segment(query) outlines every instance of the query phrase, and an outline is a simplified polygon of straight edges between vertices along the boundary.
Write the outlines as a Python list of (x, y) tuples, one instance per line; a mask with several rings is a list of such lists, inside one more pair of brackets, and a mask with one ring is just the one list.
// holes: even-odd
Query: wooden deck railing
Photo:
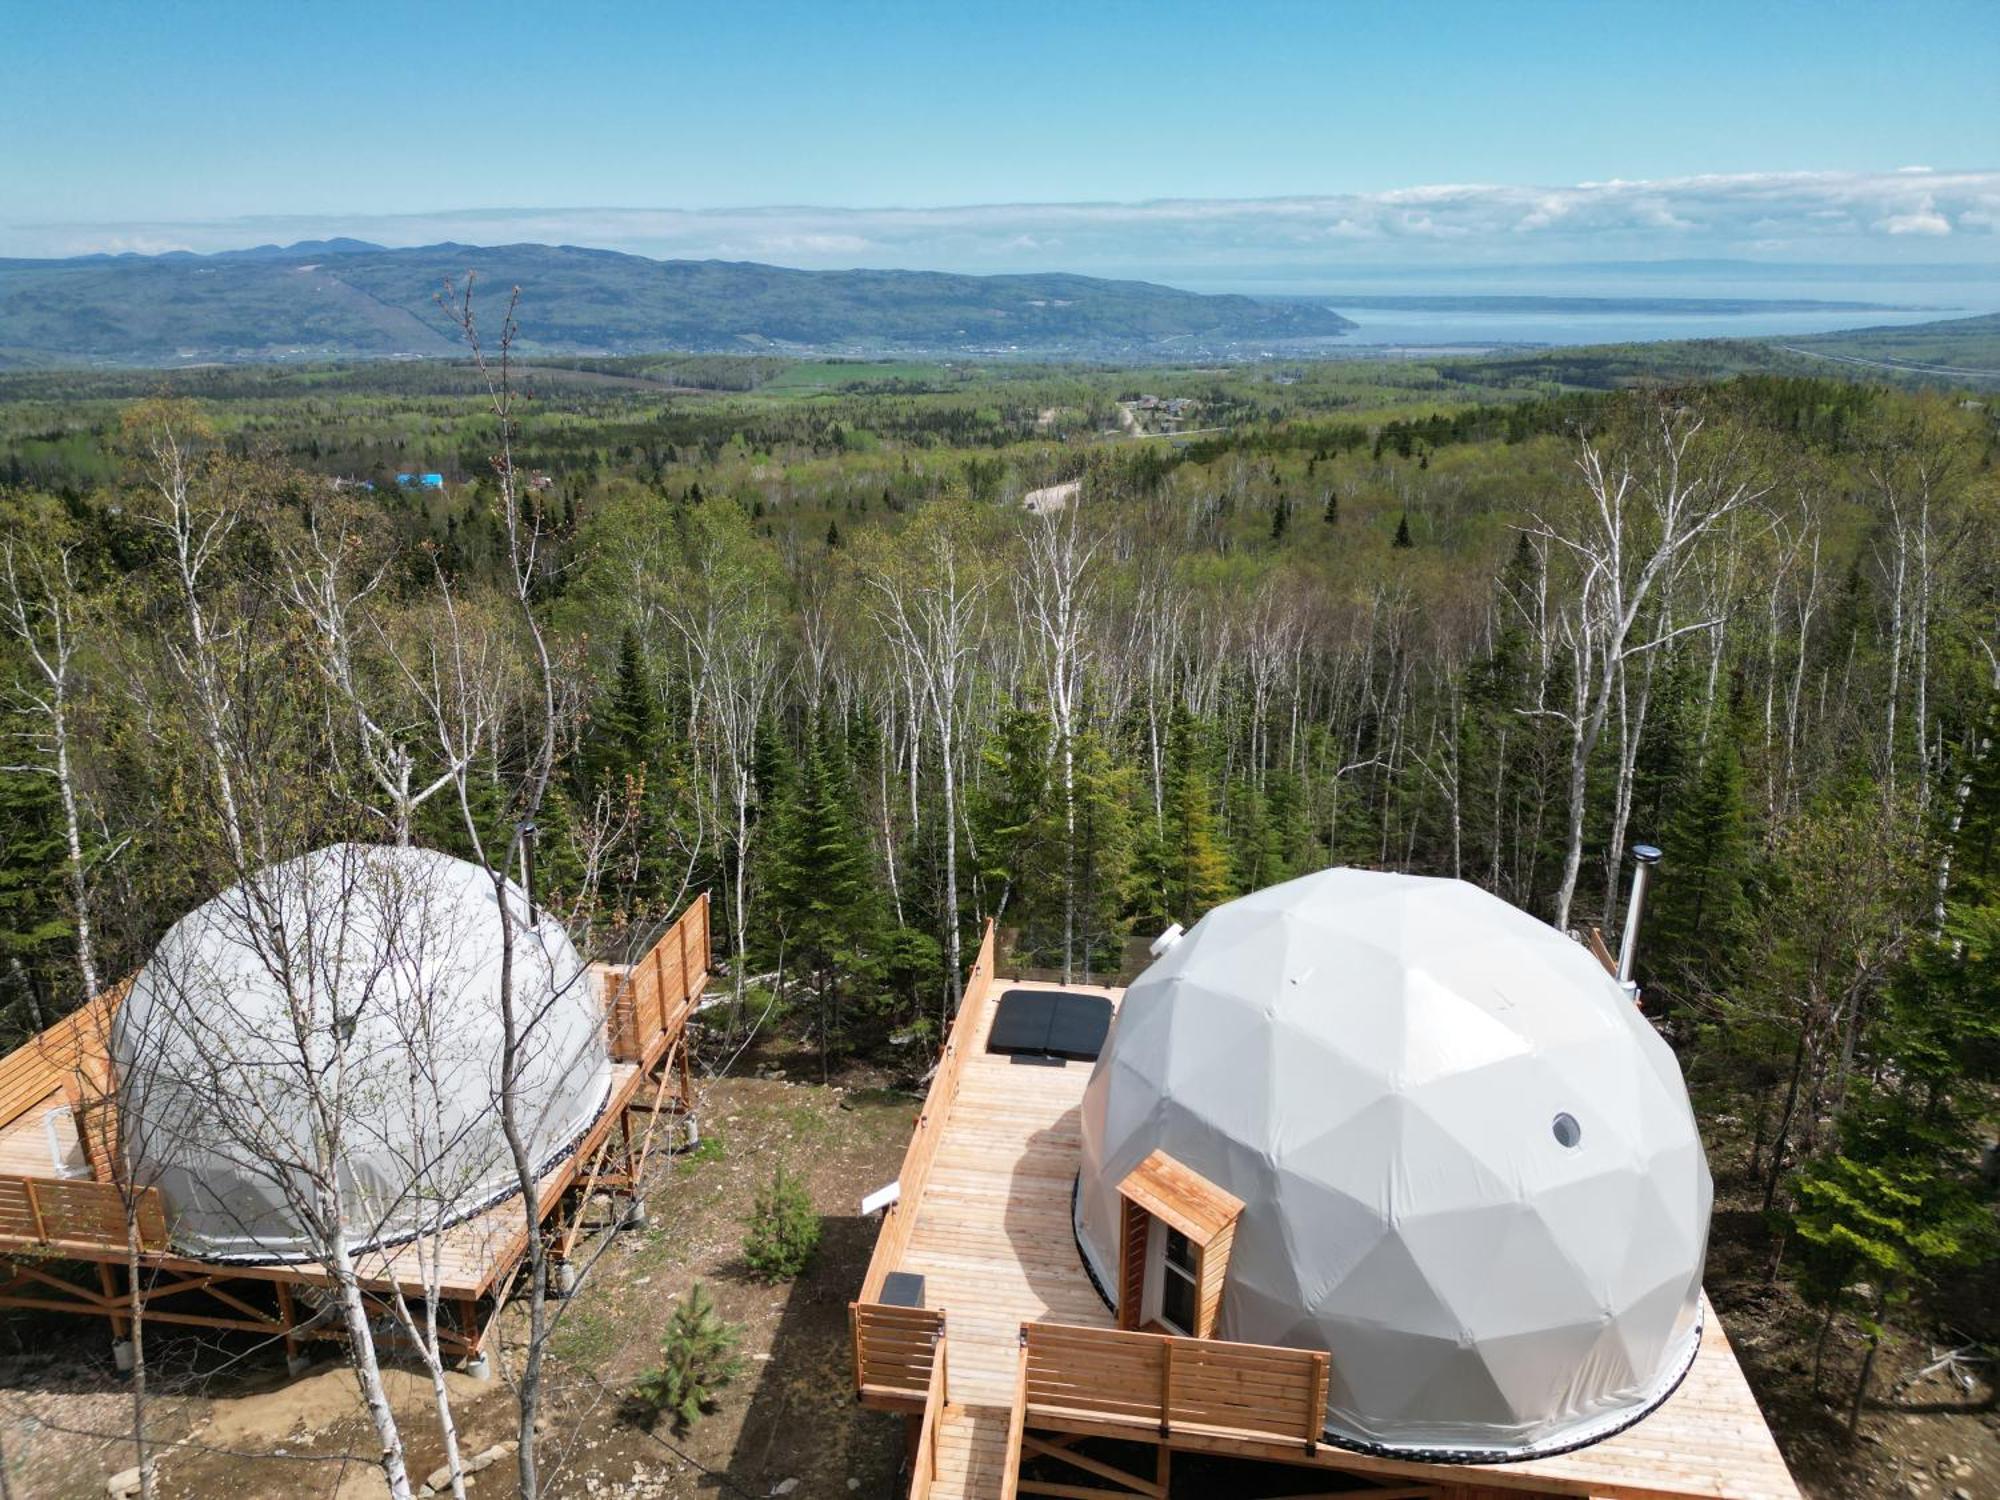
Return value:
[(107, 1051), (114, 1017), (132, 981), (123, 980), (0, 1059), (0, 1125), (10, 1124), (55, 1092), (64, 1092), (72, 1101), (101, 1097), (109, 1082)]
[(678, 1030), (705, 987), (710, 956), (709, 897), (705, 892), (697, 897), (644, 957), (627, 969), (607, 1005), (607, 1030), (612, 1057), (619, 1062), (650, 1062), (649, 1051), (662, 1037)]
[(1323, 1428), (1329, 1357), (1323, 1352), (1046, 1323), (1022, 1324), (1022, 1409), (1027, 1426), (1048, 1426), (1116, 1435), (1120, 1428), (1153, 1441), (1181, 1433), (1269, 1442), (1297, 1442), (1309, 1453), (1316, 1451)]
[(931, 1168), (967, 1056), (971, 1054), (982, 1020), (990, 1005), (995, 962), (995, 928), (989, 920), (961, 998), (959, 1010), (944, 1047), (899, 1172), (899, 1203), (887, 1210), (863, 1283), (859, 1301), (870, 1303), (878, 1300), (885, 1277), (896, 1268), (908, 1246), (921, 1194)]
[(900, 1307), (854, 1301), (850, 1306), (850, 1327), (858, 1396), (899, 1405), (923, 1401), (942, 1361), (945, 1321), (942, 1313), (929, 1309)]
[(1002, 1452), (1002, 1485), (999, 1500), (1018, 1500), (1021, 1462), (1023, 1457), (1029, 1356), (1024, 1324), (1024, 1335), (1018, 1359), (1016, 1383), (1010, 1411), (1009, 1424)]
[(918, 1446), (912, 1460), (912, 1476), (909, 1500), (927, 1500), (938, 1477), (938, 1431), (948, 1400), (947, 1341), (941, 1329), (936, 1342), (920, 1425)]
[[(54, 1248), (117, 1245), (126, 1243), (125, 1205), (120, 1191), (115, 1185), (83, 1179), (72, 1180), (0, 1175), (0, 1243), (26, 1243)], [(135, 1204), (142, 1250), (164, 1250), (167, 1246), (166, 1218), (158, 1189), (142, 1190)]]

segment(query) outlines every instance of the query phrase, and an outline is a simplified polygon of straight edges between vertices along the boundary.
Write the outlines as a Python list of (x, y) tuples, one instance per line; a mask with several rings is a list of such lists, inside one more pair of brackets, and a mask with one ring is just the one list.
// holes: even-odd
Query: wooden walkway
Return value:
[[(1020, 1063), (984, 1051), (993, 1010), (988, 1006), (962, 1061), (959, 1088), (919, 1203), (910, 1242), (898, 1268), (925, 1276), (927, 1306), (946, 1309), (951, 1402), (938, 1433), (938, 1478), (930, 1493), (942, 1500), (1000, 1496), (1007, 1431), (1018, 1371), (1020, 1326), (1024, 1321), (1055, 1321), (1111, 1328), (1115, 1322), (1083, 1271), (1070, 1220), (1071, 1191), (1080, 1159), (1079, 1107), (1092, 1065)], [(1009, 981), (1004, 989), (1053, 989), (1062, 987)], [(1117, 1003), (1122, 991), (1091, 989)]]

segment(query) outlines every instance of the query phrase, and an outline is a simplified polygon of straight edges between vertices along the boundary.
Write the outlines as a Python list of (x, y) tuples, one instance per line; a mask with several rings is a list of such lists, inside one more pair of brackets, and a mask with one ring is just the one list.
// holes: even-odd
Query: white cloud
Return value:
[(1054, 269), (1191, 278), (1320, 278), (1346, 267), (1751, 256), (1821, 261), (1920, 260), (1947, 237), (1954, 255), (1985, 254), (2000, 220), (2000, 172), (1906, 168), (1887, 172), (1773, 172), (1547, 185), (1429, 184), (1378, 192), (1258, 199), (839, 208), (787, 206), (693, 209), (644, 207), (498, 208), (415, 214), (341, 214), (125, 224), (36, 223), (0, 221), (0, 255), (66, 255), (100, 250), (219, 249), (344, 234), (398, 246), (453, 240), (483, 244), (535, 241), (589, 245), (655, 256), (753, 258), (806, 266), (870, 265), (977, 270)]
[(1921, 204), (1911, 211), (1890, 215), (1878, 221), (1878, 227), (1890, 235), (1949, 236), (1953, 231), (1949, 220), (1935, 209), (1932, 199), (1927, 194)]

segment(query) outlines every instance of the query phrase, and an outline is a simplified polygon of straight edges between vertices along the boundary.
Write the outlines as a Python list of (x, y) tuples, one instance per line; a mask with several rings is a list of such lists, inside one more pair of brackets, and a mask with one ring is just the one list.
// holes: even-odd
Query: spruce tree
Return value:
[(1035, 958), (1047, 957), (1050, 942), (1060, 943), (1060, 933), (1048, 930), (1051, 913), (1060, 921), (1061, 888), (1061, 840), (1050, 843), (1052, 813), (1060, 820), (1059, 792), (1052, 796), (1051, 757), (1052, 724), (1044, 712), (1016, 708), (1002, 715), (981, 754), (985, 774), (967, 801), (979, 856), (975, 873), (989, 909), (1000, 912), (1016, 931), (1016, 951)]
[(1406, 513), (1399, 518), (1397, 529), (1392, 542), (1392, 547), (1396, 549), (1409, 549), (1414, 545), (1410, 530)]
[(1212, 782), (1204, 766), (1198, 730), (1184, 709), (1177, 709), (1169, 732), (1163, 817), (1151, 838), (1144, 863), (1144, 876), (1154, 917), (1190, 924), (1229, 896), (1231, 888), (1229, 860), (1217, 832)]
[(1337, 493), (1330, 488), (1326, 495), (1322, 516), (1323, 523), (1330, 526), (1338, 524), (1339, 514), (1339, 505)]
[(1118, 766), (1101, 737), (1088, 729), (1076, 737), (1073, 771), (1076, 850), (1074, 871), (1078, 944), (1087, 972), (1117, 969), (1121, 964), (1126, 912), (1136, 852), (1132, 808), (1138, 793), (1138, 774), (1131, 768)]
[(73, 929), (64, 878), (68, 857), (63, 835), (57, 788), (53, 778), (31, 771), (0, 771), (0, 994), (6, 994), (19, 1020), (5, 1028), (0, 1043), (8, 1046), (71, 1007), (65, 1002), (74, 983), (63, 984), (59, 976), (74, 969), (66, 965), (65, 947)]
[(836, 725), (822, 720), (810, 746), (796, 796), (780, 800), (764, 856), (769, 911), (783, 938), (786, 968), (805, 977), (817, 1000), (823, 1064), (846, 1020), (842, 1002), (858, 987), (866, 995), (881, 976), (887, 924), (868, 842), (864, 835), (849, 762)]
[(628, 625), (621, 634), (619, 652), (612, 680), (601, 694), (591, 722), (587, 756), (595, 789), (617, 791), (616, 782), (622, 778), (644, 779), (658, 737), (656, 705), (637, 630)]
[(1660, 881), (1649, 919), (1649, 967), (1672, 983), (1714, 991), (1731, 979), (1733, 957), (1741, 953), (1749, 920), (1753, 853), (1740, 752), (1732, 729), (1722, 725), (1709, 735), (1707, 752), (1687, 789), (1677, 798), (1659, 839), (1671, 864), (1668, 878)]

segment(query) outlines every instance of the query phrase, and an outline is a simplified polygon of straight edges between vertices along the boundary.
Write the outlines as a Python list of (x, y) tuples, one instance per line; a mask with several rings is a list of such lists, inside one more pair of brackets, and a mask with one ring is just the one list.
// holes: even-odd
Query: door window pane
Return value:
[(1196, 1283), (1198, 1253), (1184, 1234), (1170, 1227), (1163, 1226), (1163, 1264), (1161, 1282), (1161, 1322), (1179, 1332), (1189, 1335), (1195, 1330), (1197, 1312)]

